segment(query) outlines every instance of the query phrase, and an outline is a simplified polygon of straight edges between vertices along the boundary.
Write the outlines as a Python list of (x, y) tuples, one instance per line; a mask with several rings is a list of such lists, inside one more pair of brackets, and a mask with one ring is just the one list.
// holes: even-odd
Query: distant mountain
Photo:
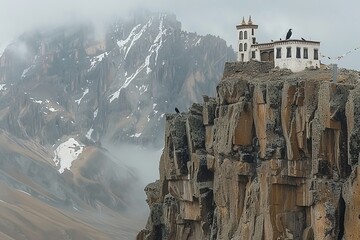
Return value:
[[(36, 138), (43, 144), (58, 144), (58, 139), (68, 135), (79, 134), (79, 139), (85, 142), (96, 142), (107, 140), (114, 142), (131, 142), (147, 144), (157, 142), (159, 132), (162, 136), (162, 121), (165, 112), (174, 111), (174, 105), (185, 111), (192, 101), (200, 101), (199, 96), (203, 94), (214, 95), (214, 89), (221, 76), (225, 61), (236, 59), (233, 50), (227, 46), (224, 40), (210, 35), (204, 36), (182, 31), (180, 22), (171, 14), (139, 15), (128, 21), (118, 21), (109, 27), (105, 35), (99, 39), (91, 25), (75, 25), (52, 30), (30, 32), (22, 36), (6, 49), (1, 59), (0, 71), (1, 97), (6, 103), (0, 106), (9, 109), (1, 126), (12, 134), (24, 138)], [(20, 99), (26, 106), (18, 104)], [(12, 121), (20, 115), (19, 121)]]
[[(45, 216), (39, 216), (39, 222), (34, 223), (31, 218), (23, 217), (26, 206), (35, 204), (39, 207), (35, 212), (62, 209), (68, 218), (57, 222), (57, 216), (51, 219), (55, 233), (75, 239), (84, 231), (90, 239), (103, 239), (86, 230), (86, 224), (108, 226), (104, 236), (116, 239), (111, 227), (87, 216), (84, 212), (108, 212), (112, 218), (121, 219), (117, 214), (126, 211), (134, 202), (133, 188), (139, 183), (137, 173), (127, 165), (125, 156), (115, 156), (108, 149), (109, 144), (117, 146), (128, 143), (146, 146), (162, 146), (164, 113), (173, 112), (176, 105), (182, 112), (203, 94), (212, 96), (222, 74), (224, 63), (235, 59), (235, 53), (222, 39), (210, 35), (202, 36), (181, 30), (181, 24), (173, 14), (144, 13), (127, 20), (119, 20), (108, 26), (102, 37), (90, 23), (27, 32), (6, 48), (0, 59), (0, 180), (0, 188), (9, 194), (0, 194), (0, 211), (12, 211), (8, 217), (11, 224), (0, 222), (0, 231), (10, 237), (18, 239), (11, 229), (16, 226), (23, 235), (35, 234), (36, 239), (46, 239), (46, 228), (41, 223)], [(72, 226), (70, 219), (75, 216), (83, 221), (84, 229)], [(27, 198), (22, 207), (14, 212), (13, 206), (21, 203), (18, 198)], [(64, 231), (60, 230), (64, 225), (68, 226)], [(27, 227), (33, 223), (32, 231)]]

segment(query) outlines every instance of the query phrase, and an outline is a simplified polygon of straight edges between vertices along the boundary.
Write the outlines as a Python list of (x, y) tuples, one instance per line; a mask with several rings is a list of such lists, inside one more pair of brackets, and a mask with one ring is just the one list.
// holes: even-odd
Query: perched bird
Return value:
[(178, 108), (176, 106), (175, 108), (175, 112), (179, 114), (180, 114), (180, 112)]
[(286, 36), (286, 40), (290, 39), (290, 38), (292, 34), (292, 29), (288, 29), (290, 30), (288, 31)]
[(303, 37), (302, 39), (301, 37), (302, 41), (306, 41)]

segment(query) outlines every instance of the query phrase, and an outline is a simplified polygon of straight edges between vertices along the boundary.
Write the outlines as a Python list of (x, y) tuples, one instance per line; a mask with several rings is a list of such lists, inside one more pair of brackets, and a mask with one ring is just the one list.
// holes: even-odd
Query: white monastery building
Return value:
[(316, 41), (310, 41), (302, 39), (299, 40), (295, 39), (282, 40), (265, 43), (258, 43), (256, 40), (256, 31), (259, 26), (252, 23), (251, 16), (246, 24), (244, 17), (241, 24), (236, 26), (238, 34), (238, 53), (237, 60), (241, 62), (256, 61), (269, 61), (274, 62), (274, 67), (285, 68), (292, 70), (294, 72), (298, 72), (307, 68), (316, 69), (320, 67), (319, 52), (320, 46), (320, 42)]

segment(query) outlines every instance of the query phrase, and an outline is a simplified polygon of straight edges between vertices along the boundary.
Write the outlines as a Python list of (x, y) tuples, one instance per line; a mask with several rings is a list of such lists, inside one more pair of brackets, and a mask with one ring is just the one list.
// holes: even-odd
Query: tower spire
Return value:
[(242, 25), (246, 25), (246, 23), (244, 17), (243, 18), (241, 24)]
[(249, 16), (248, 25), (252, 25), (252, 22), (251, 15)]

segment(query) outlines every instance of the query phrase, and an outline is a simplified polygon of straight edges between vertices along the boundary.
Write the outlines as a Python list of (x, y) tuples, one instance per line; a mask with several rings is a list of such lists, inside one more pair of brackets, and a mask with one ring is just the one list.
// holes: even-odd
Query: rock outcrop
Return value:
[(164, 239), (330, 239), (355, 239), (359, 238), (360, 220), (359, 174), (360, 130), (360, 99), (359, 72), (344, 70), (340, 71), (337, 83), (332, 83), (332, 72), (324, 66), (318, 70), (307, 70), (296, 74), (286, 70), (272, 69), (271, 65), (258, 62), (247, 63), (226, 63), (224, 76), (217, 88), (217, 98), (211, 98), (204, 96), (204, 104), (195, 104), (184, 114), (170, 114), (166, 116), (165, 146), (160, 161), (160, 179), (146, 187), (147, 201), (151, 211), (146, 228), (138, 234), (137, 240)]

